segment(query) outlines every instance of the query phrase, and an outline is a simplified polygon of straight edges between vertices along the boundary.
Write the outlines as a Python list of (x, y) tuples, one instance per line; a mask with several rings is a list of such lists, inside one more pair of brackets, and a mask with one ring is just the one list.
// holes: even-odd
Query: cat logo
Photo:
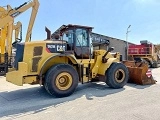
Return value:
[(59, 45), (57, 45), (57, 51), (65, 51), (65, 46)]

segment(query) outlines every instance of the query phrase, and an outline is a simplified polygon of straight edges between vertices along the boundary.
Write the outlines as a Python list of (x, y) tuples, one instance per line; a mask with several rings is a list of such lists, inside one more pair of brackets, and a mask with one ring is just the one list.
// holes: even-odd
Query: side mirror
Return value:
[(114, 47), (109, 47), (108, 52), (110, 52), (114, 50)]

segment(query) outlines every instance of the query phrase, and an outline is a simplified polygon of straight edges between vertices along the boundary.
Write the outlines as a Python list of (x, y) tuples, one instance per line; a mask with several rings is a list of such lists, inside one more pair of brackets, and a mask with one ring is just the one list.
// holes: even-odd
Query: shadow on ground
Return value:
[(87, 100), (93, 100), (95, 96), (96, 97), (103, 97), (108, 95), (113, 94), (120, 92), (124, 90), (124, 88), (118, 89), (112, 89), (102, 83), (89, 83), (87, 84), (79, 85), (76, 90), (75, 93), (68, 97), (62, 98), (56, 98), (49, 95), (44, 88), (45, 87), (35, 87), (27, 89), (22, 89), (14, 91), (8, 92), (2, 92), (0, 93), (0, 97), (4, 99), (1, 103), (0, 106), (0, 117), (4, 117), (19, 116), (19, 115), (24, 113), (29, 112), (35, 113), (43, 111), (49, 108), (50, 107), (55, 107), (58, 105), (64, 104), (67, 102), (72, 101), (83, 96), (85, 96)]
[(127, 86), (138, 89), (144, 89), (149, 87), (155, 84), (147, 85), (139, 85), (132, 83), (127, 83), (127, 85), (125, 86)]

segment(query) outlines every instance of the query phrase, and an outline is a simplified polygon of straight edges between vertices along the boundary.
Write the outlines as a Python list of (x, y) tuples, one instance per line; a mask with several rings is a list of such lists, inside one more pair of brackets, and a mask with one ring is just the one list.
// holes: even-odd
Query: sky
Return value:
[[(136, 44), (140, 44), (140, 40), (147, 40), (155, 44), (160, 44), (160, 0), (39, 0), (40, 6), (38, 12), (33, 29), (32, 34), (32, 41), (37, 40), (42, 40), (46, 39), (45, 25), (53, 32), (57, 29), (62, 25), (73, 24), (89, 26), (94, 27), (93, 32), (104, 35), (124, 40), (126, 40), (126, 34), (128, 26), (131, 25), (129, 29), (128, 37), (128, 41)], [(28, 25), (29, 19), (30, 19), (31, 9), (29, 9), (22, 14), (16, 18), (14, 22), (21, 21), (23, 26), (23, 39), (25, 39), (25, 36)], [(17, 7), (28, 0), (0, 0), (0, 6), (5, 6), (8, 4), (12, 6), (12, 8)]]

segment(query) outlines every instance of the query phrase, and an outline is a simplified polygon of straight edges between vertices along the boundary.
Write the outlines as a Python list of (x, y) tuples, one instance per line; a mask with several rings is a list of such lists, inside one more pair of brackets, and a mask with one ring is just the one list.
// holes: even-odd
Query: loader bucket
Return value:
[(151, 71), (148, 70), (148, 65), (145, 63), (140, 62), (128, 61), (123, 61), (123, 62), (127, 67), (129, 71), (129, 82), (141, 85), (145, 85), (154, 84), (157, 82), (153, 79), (151, 72)]

